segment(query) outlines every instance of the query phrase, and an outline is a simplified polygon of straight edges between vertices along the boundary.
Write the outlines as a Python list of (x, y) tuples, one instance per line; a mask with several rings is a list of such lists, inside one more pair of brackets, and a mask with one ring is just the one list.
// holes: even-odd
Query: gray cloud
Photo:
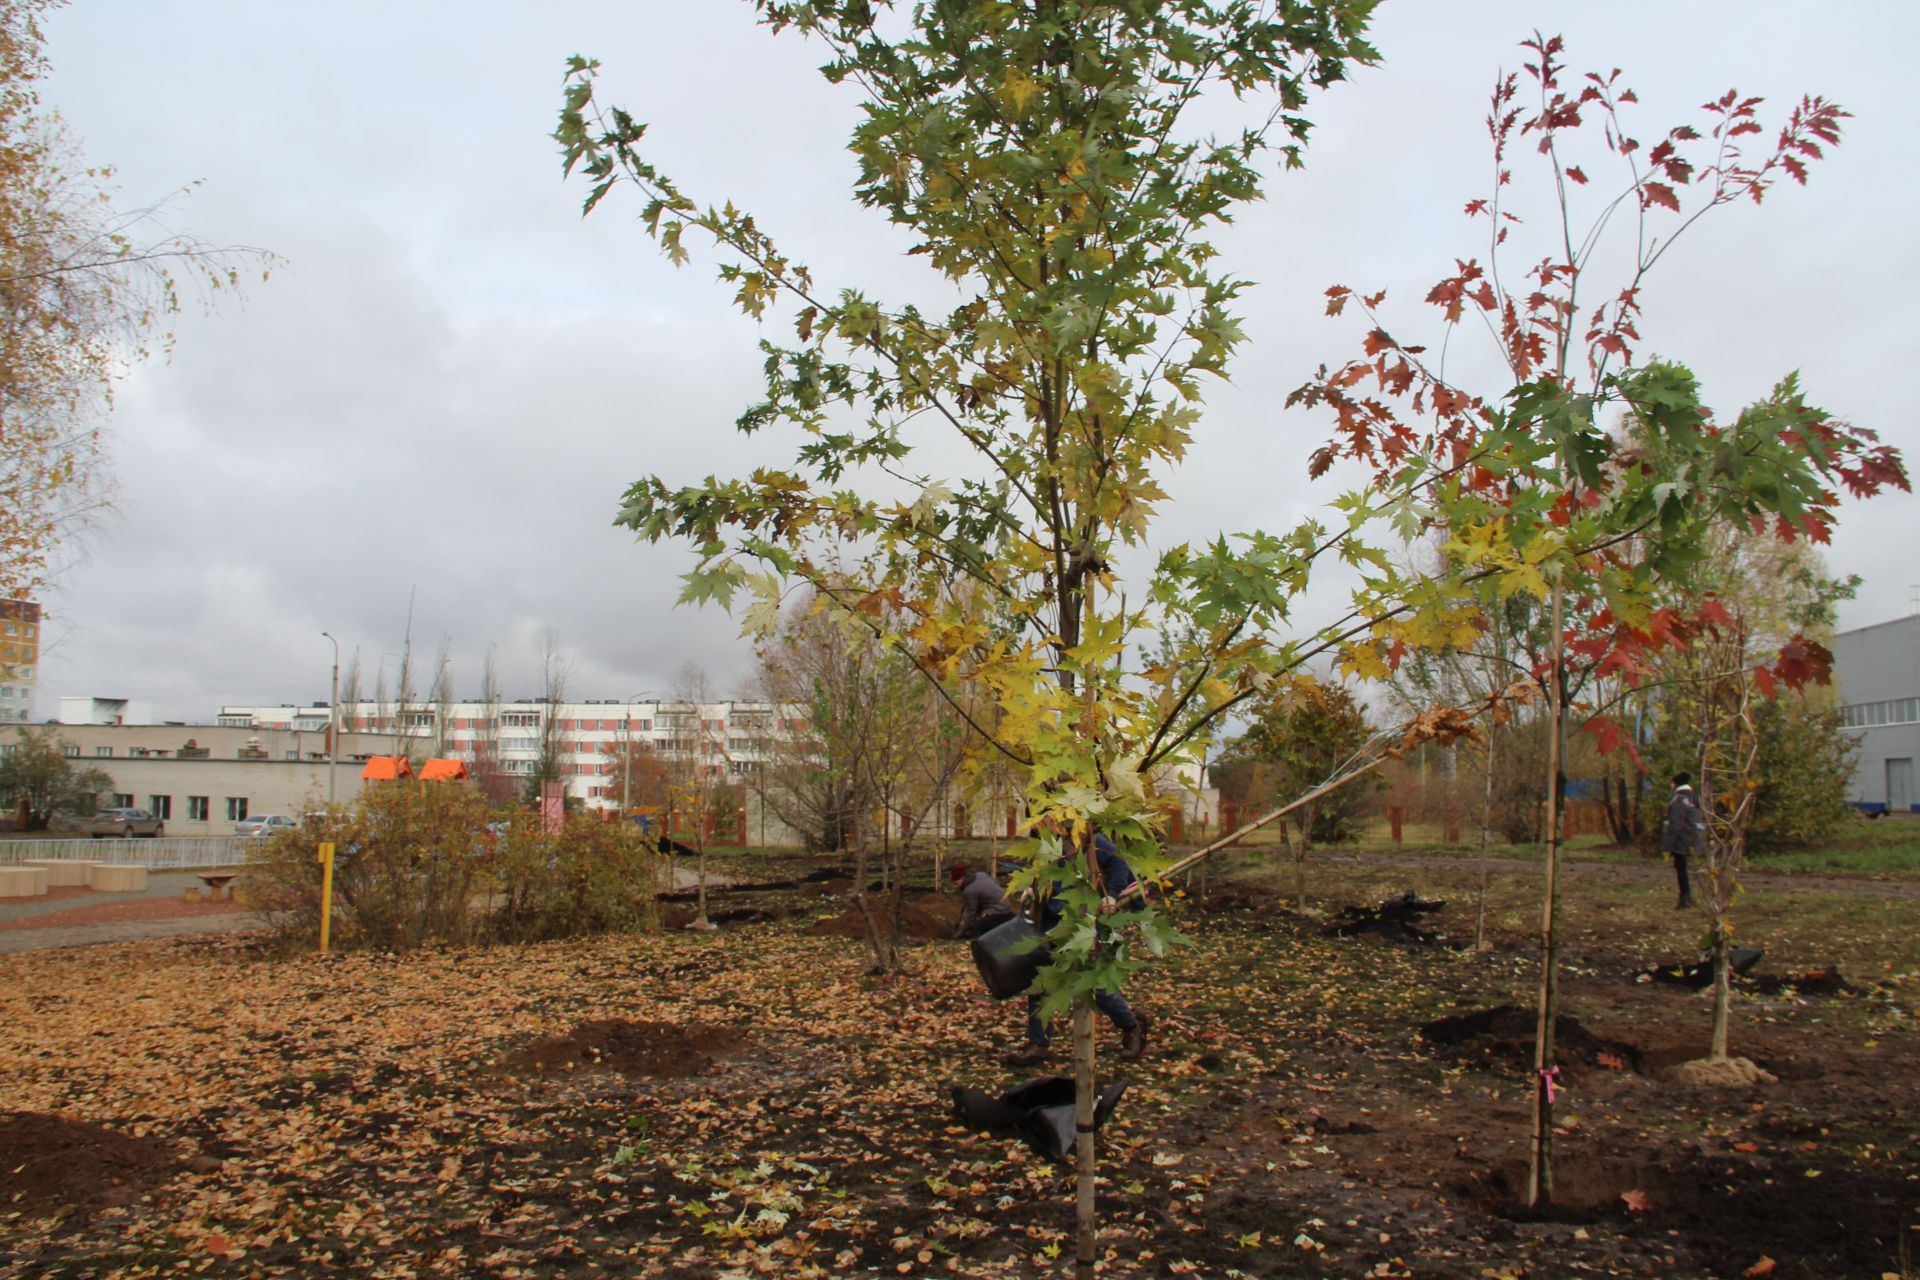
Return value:
[[(450, 637), (459, 691), (475, 691), (486, 646), (497, 645), (508, 692), (533, 692), (543, 636), (575, 655), (574, 694), (612, 698), (665, 689), (683, 661), (702, 661), (723, 689), (744, 676), (748, 656), (723, 615), (671, 609), (685, 550), (637, 546), (610, 522), (623, 485), (647, 471), (682, 477), (746, 468), (770, 447), (729, 430), (757, 386), (756, 326), (733, 313), (706, 264), (676, 271), (658, 259), (622, 203), (583, 222), (549, 139), (565, 55), (582, 50), (606, 61), (605, 94), (652, 122), (655, 157), (699, 197), (735, 198), (826, 280), (938, 298), (900, 234), (846, 199), (853, 101), (814, 73), (821, 50), (755, 30), (746, 6), (700, 0), (524, 6), (233, 6), (202, 0), (166, 6), (76, 6), (49, 25), (57, 74), (48, 96), (137, 199), (205, 179), (173, 221), (212, 239), (272, 247), (289, 265), (238, 304), (185, 319), (174, 359), (133, 372), (114, 412), (122, 508), (49, 601), (59, 617), (42, 679), (41, 712), (64, 692), (149, 697), (169, 716), (203, 719), (221, 702), (324, 697), (329, 629), (371, 670), (400, 646), (411, 594), (419, 665)], [(1784, 188), (1760, 210), (1729, 210), (1662, 272), (1649, 298), (1648, 348), (1689, 361), (1728, 412), (1799, 368), (1814, 400), (1917, 451), (1899, 385), (1917, 345), (1904, 89), (1897, 58), (1920, 26), (1915, 10), (1884, 5), (1803, 29), (1797, 5), (1589, 5), (1562, 14), (1576, 65), (1627, 65), (1651, 130), (1732, 83), (1782, 105), (1804, 90), (1831, 93), (1856, 111), (1846, 143), (1806, 189)], [(1317, 364), (1351, 352), (1359, 329), (1321, 316), (1325, 285), (1386, 286), (1410, 331), (1427, 325), (1417, 299), (1452, 259), (1481, 249), (1459, 206), (1485, 185), (1484, 98), (1497, 66), (1515, 66), (1539, 6), (1505, 2), (1383, 5), (1376, 33), (1386, 64), (1322, 100), (1307, 173), (1275, 177), (1268, 200), (1220, 242), (1258, 286), (1245, 305), (1252, 346), (1219, 392), (1163, 524), (1167, 540), (1293, 522), (1334, 490), (1305, 484), (1303, 461), (1326, 425), (1280, 405)], [(1903, 612), (1907, 582), (1882, 550), (1914, 525), (1914, 501), (1896, 497), (1849, 509), (1832, 558), (1870, 582), (1850, 624)]]

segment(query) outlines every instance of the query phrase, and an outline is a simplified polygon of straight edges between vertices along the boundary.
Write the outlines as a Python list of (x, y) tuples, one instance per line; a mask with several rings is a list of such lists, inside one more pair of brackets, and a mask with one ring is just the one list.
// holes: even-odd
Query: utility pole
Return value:
[(333, 660), (328, 725), (328, 766), (329, 795), (328, 802), (330, 807), (336, 803), (336, 773), (339, 726), (339, 641), (324, 630), (321, 634), (333, 644)]

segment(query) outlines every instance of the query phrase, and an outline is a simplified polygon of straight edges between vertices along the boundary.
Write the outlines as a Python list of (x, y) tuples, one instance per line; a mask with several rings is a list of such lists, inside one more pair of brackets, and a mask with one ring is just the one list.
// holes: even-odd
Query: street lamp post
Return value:
[(328, 724), (329, 806), (336, 804), (336, 773), (339, 727), (339, 647), (337, 639), (324, 630), (321, 634), (333, 644), (333, 661)]

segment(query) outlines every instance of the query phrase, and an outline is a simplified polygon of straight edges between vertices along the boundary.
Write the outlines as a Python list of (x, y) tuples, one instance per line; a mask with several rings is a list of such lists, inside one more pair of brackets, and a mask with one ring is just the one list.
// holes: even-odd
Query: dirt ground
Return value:
[[(858, 938), (838, 935), (849, 904), (816, 881), (710, 895), (718, 930), (409, 956), (270, 959), (237, 940), (148, 943), (21, 956), (0, 996), (0, 1067), (14, 1112), (0, 1124), (0, 1169), (59, 1166), (60, 1180), (1, 1182), (0, 1275), (788, 1275), (1029, 1276), (1064, 1272), (1071, 1255), (1070, 1179), (1015, 1139), (972, 1132), (951, 1114), (950, 1083), (998, 1093), (1027, 1076), (998, 1061), (1019, 1040), (1020, 1006), (986, 999), (963, 946), (933, 941), (909, 949), (907, 975), (870, 977)], [(1488, 910), (1491, 950), (1472, 951), (1471, 869), (1381, 862), (1315, 871), (1313, 916), (1283, 906), (1290, 875), (1258, 866), (1167, 905), (1193, 943), (1143, 969), (1130, 995), (1153, 1018), (1150, 1056), (1124, 1065), (1103, 1027), (1101, 1070), (1130, 1084), (1103, 1137), (1103, 1274), (1118, 1276), (1416, 1276), (1447, 1280), (1580, 1276), (1912, 1277), (1920, 1242), (1919, 907), (1900, 897), (1767, 890), (1745, 905), (1741, 938), (1769, 948), (1736, 1004), (1732, 1047), (1776, 1077), (1773, 1084), (1688, 1088), (1668, 1073), (1706, 1049), (1707, 997), (1649, 972), (1690, 954), (1700, 921), (1632, 878), (1576, 885), (1568, 899), (1552, 1210), (1522, 1212), (1536, 967), (1530, 875), (1497, 876)], [(1413, 934), (1336, 937), (1326, 927), (1335, 910), (1408, 891), (1445, 902)], [(1784, 978), (1844, 974), (1822, 991)]]

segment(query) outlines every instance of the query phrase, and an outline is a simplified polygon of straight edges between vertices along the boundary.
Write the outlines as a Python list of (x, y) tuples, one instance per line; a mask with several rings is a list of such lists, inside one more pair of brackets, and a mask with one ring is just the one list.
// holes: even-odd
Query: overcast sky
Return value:
[[(653, 157), (698, 199), (734, 198), (823, 279), (894, 294), (915, 284), (898, 235), (847, 200), (854, 97), (818, 76), (819, 47), (756, 28), (748, 5), (715, 0), (270, 4), (215, 0), (81, 0), (47, 25), (55, 73), (45, 95), (136, 204), (200, 180), (172, 222), (212, 241), (263, 246), (287, 260), (269, 281), (182, 322), (173, 358), (131, 372), (113, 414), (119, 510), (54, 590), (37, 710), (51, 716), (63, 694), (148, 698), (166, 718), (208, 720), (222, 703), (325, 699), (331, 632), (372, 672), (400, 652), (409, 614), (422, 663), (447, 640), (459, 696), (475, 696), (487, 647), (495, 646), (508, 695), (532, 694), (544, 636), (572, 657), (574, 698), (665, 693), (682, 663), (700, 662), (723, 692), (747, 678), (751, 657), (725, 614), (673, 608), (685, 548), (640, 546), (610, 523), (625, 484), (650, 471), (685, 480), (759, 461), (730, 423), (758, 391), (757, 329), (733, 313), (706, 260), (677, 272), (658, 257), (621, 201), (583, 222), (550, 140), (566, 56), (581, 51), (606, 64), (602, 95), (649, 121)], [(1485, 94), (1536, 21), (1566, 34), (1575, 67), (1624, 67), (1649, 139), (1728, 87), (1768, 97), (1771, 122), (1804, 91), (1829, 95), (1853, 111), (1845, 143), (1803, 189), (1779, 188), (1763, 207), (1721, 210), (1661, 270), (1647, 296), (1647, 350), (1689, 362), (1728, 414), (1798, 368), (1812, 401), (1920, 454), (1910, 382), (1920, 353), (1910, 52), (1920, 41), (1920, 5), (1909, 3), (1542, 3), (1387, 0), (1374, 28), (1383, 63), (1316, 102), (1307, 171), (1282, 177), (1221, 244), (1259, 288), (1245, 299), (1246, 346), (1230, 386), (1218, 388), (1163, 522), (1164, 540), (1291, 523), (1337, 490), (1305, 482), (1304, 461), (1328, 423), (1279, 404), (1318, 365), (1353, 353), (1359, 329), (1321, 315), (1327, 284), (1390, 288), (1411, 334), (1426, 324), (1416, 299), (1481, 237), (1459, 209), (1485, 185)], [(1906, 613), (1920, 507), (1902, 494), (1845, 508), (1831, 559), (1867, 581), (1841, 622), (1854, 626)]]

